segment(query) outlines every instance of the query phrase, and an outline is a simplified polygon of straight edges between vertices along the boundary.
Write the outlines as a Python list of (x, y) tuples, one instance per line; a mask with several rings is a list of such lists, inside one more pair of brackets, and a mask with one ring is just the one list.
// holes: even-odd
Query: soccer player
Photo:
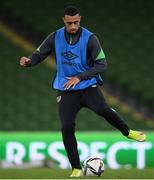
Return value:
[(20, 65), (24, 67), (28, 67), (33, 66), (41, 62), (48, 56), (53, 53), (55, 53), (56, 64), (56, 68), (57, 72), (53, 84), (53, 88), (58, 90), (57, 100), (62, 129), (61, 128), (62, 133), (63, 141), (70, 163), (72, 167), (72, 172), (70, 177), (78, 177), (83, 176), (83, 171), (82, 173), (77, 146), (77, 142), (75, 136), (75, 118), (79, 110), (83, 107), (89, 108), (90, 109), (107, 120), (111, 125), (120, 130), (123, 135), (129, 138), (140, 142), (146, 139), (145, 133), (131, 130), (113, 109), (109, 107), (105, 100), (99, 85), (102, 85), (102, 80), (100, 75), (107, 67), (107, 62), (104, 53), (97, 37), (93, 33), (86, 29), (80, 26), (81, 17), (78, 9), (73, 6), (69, 6), (64, 10), (63, 21), (65, 26), (57, 30), (49, 35), (32, 55), (28, 57), (22, 57), (20, 60)]

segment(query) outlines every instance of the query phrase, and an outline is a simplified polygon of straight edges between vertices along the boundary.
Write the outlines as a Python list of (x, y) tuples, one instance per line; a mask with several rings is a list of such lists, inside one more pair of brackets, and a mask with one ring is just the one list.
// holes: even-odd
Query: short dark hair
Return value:
[(78, 8), (74, 6), (67, 6), (64, 10), (64, 17), (66, 15), (73, 16), (77, 14), (80, 14), (80, 12)]

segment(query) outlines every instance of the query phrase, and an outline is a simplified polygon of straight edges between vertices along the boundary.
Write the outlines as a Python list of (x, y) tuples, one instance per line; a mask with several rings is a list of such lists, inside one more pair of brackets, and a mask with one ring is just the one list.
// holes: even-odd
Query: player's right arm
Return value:
[(55, 33), (51, 33), (42, 43), (36, 50), (34, 53), (33, 53), (28, 57), (23, 56), (23, 57), (20, 58), (20, 65), (24, 67), (28, 67), (36, 65), (41, 62), (54, 51), (54, 41)]

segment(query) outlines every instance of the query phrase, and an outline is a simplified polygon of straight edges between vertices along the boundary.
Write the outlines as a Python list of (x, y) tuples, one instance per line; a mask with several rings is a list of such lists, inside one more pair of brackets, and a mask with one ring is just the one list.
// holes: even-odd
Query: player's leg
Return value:
[(139, 141), (144, 141), (146, 138), (145, 134), (143, 132), (135, 131), (130, 130), (126, 123), (125, 123), (117, 113), (117, 112), (108, 106), (101, 91), (99, 87), (94, 88), (90, 87), (92, 88), (87, 89), (87, 93), (85, 93), (86, 106), (95, 112), (99, 115), (103, 117), (112, 125), (121, 131), (123, 135), (129, 137), (127, 138), (133, 139)]
[(114, 110), (108, 106), (105, 100), (103, 95), (100, 90), (99, 87), (89, 87), (84, 95), (84, 99), (85, 105), (86, 106), (90, 109), (97, 113), (99, 115), (103, 117), (112, 125), (121, 131), (123, 135), (128, 136), (129, 132), (129, 128), (126, 124)]
[[(62, 132), (63, 142), (70, 162), (73, 170), (74, 168), (78, 169), (82, 169), (81, 168), (78, 151), (77, 150), (77, 142), (75, 136), (75, 118), (77, 113), (80, 109), (80, 104), (79, 102), (80, 94), (76, 92), (59, 92), (57, 98), (59, 112), (62, 128)], [(58, 100), (59, 98), (59, 102)]]

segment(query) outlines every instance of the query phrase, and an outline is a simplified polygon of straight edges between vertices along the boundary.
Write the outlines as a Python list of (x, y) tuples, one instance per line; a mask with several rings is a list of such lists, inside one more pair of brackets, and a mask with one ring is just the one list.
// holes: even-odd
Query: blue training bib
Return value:
[[(64, 27), (56, 31), (55, 38), (55, 43), (56, 61), (56, 65), (57, 71), (53, 84), (53, 88), (63, 91), (65, 90), (64, 88), (64, 84), (68, 81), (67, 77), (70, 77), (75, 76), (90, 69), (86, 62), (87, 47), (88, 41), (90, 37), (92, 34), (91, 32), (84, 28), (82, 28), (82, 31), (79, 39), (76, 44), (72, 45), (67, 42), (65, 38)], [(93, 78), (88, 78), (90, 79), (80, 81), (75, 87), (76, 88), (71, 88), (68, 90), (77, 90), (84, 89), (92, 85), (97, 83), (97, 81), (95, 77), (91, 77)]]

